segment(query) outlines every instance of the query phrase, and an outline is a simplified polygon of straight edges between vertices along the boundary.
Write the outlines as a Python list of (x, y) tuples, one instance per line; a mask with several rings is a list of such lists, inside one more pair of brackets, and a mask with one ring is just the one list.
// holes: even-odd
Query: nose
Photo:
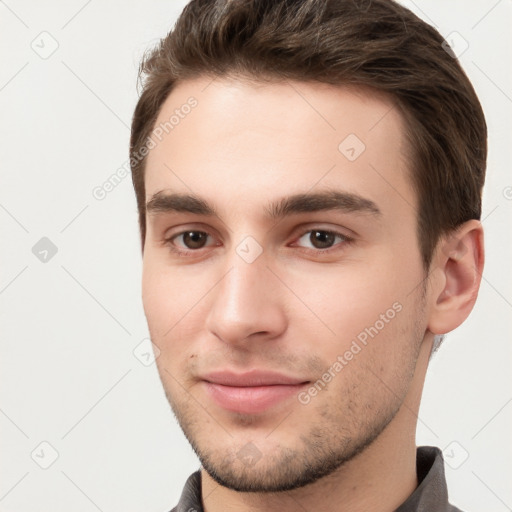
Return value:
[(285, 298), (283, 285), (267, 266), (268, 262), (262, 255), (250, 264), (233, 251), (233, 255), (224, 269), (225, 275), (212, 291), (211, 302), (212, 306), (206, 318), (206, 327), (208, 331), (227, 344), (244, 344), (257, 339), (261, 341), (275, 338), (286, 330), (287, 322), (283, 301)]

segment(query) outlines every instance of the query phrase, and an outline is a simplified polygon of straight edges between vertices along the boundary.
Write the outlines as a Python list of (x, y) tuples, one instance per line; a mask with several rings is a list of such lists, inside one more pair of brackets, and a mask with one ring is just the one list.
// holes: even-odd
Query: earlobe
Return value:
[(484, 253), (483, 230), (480, 221), (473, 219), (463, 224), (455, 231), (441, 238), (436, 249), (433, 262), (442, 278), (439, 281), (441, 285), (431, 291), (431, 311), (428, 328), (433, 334), (444, 334), (451, 331), (460, 325), (469, 315), (476, 301), (480, 285), (484, 262)]

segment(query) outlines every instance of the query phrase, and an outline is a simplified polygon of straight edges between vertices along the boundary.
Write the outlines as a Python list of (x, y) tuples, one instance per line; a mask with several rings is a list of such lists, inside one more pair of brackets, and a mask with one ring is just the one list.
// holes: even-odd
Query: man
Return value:
[(153, 344), (159, 348), (158, 370), (171, 407), (202, 465), (189, 477), (175, 512), (233, 510), (456, 511), (448, 502), (441, 451), (434, 447), (415, 447), (415, 432), (422, 388), (430, 356), (444, 335), (466, 320), (477, 297), (484, 260), (481, 202), (487, 148), (485, 118), (470, 82), (438, 32), (395, 2), (338, 0), (194, 0), (187, 5), (173, 30), (142, 63), (143, 89), (132, 123), (131, 166), (139, 212), (143, 258), (143, 303)]

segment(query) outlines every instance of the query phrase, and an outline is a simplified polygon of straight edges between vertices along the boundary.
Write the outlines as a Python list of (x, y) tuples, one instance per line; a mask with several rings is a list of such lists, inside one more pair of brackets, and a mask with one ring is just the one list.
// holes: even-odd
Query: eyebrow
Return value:
[[(341, 211), (347, 213), (356, 213), (369, 214), (377, 217), (381, 216), (381, 211), (373, 201), (352, 193), (334, 190), (312, 193), (301, 193), (281, 198), (266, 205), (264, 212), (269, 219), (276, 220), (299, 213), (322, 211)], [(167, 193), (163, 190), (154, 194), (146, 204), (146, 211), (151, 214), (177, 212), (183, 212), (205, 216), (218, 216), (217, 210), (203, 198), (191, 194)]]

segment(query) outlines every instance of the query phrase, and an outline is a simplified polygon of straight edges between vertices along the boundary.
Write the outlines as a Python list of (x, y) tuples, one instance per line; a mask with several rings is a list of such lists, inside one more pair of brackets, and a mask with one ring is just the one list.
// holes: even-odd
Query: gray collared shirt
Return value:
[[(463, 512), (448, 502), (448, 496), (444, 470), (444, 463), (441, 450), (436, 447), (424, 446), (417, 448), (417, 474), (419, 485), (407, 500), (397, 508), (395, 512)], [(189, 476), (186, 482), (178, 504), (169, 512), (204, 512), (201, 495), (201, 474), (199, 470)]]

